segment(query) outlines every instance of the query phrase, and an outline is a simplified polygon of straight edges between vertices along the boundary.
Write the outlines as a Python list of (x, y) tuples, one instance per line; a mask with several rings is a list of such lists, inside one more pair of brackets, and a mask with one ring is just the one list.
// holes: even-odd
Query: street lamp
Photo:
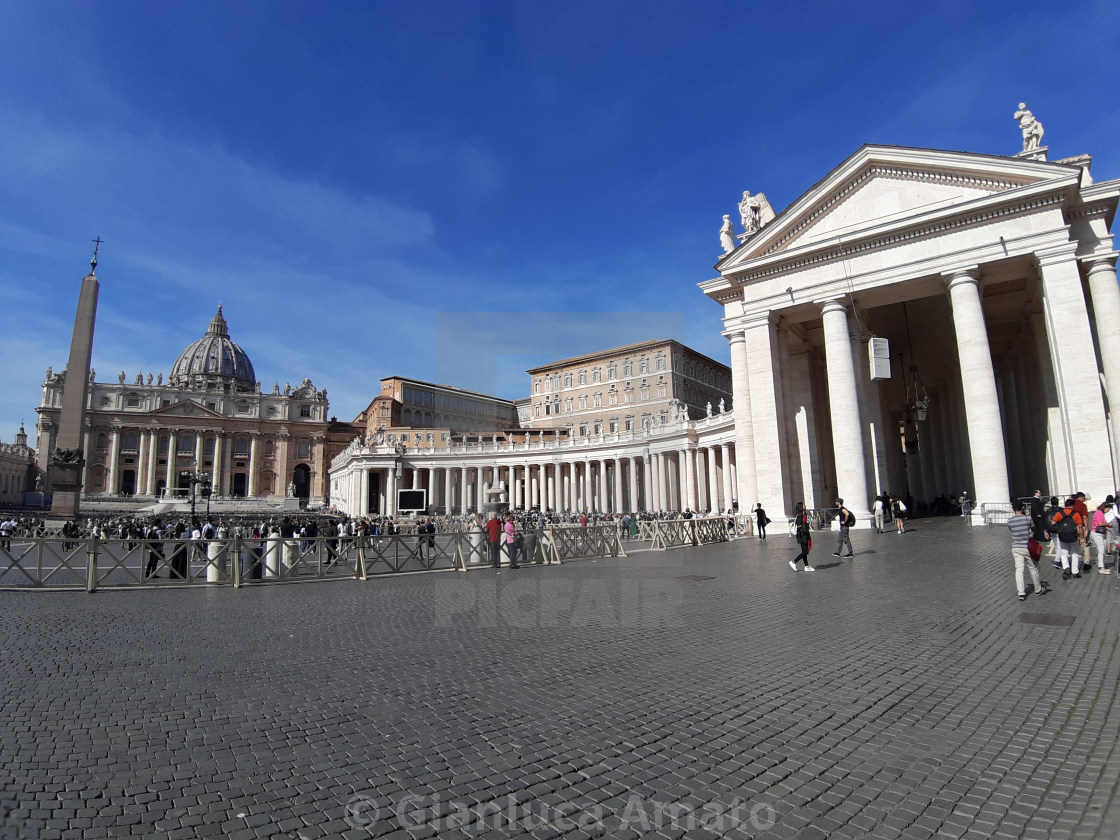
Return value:
[(199, 485), (203, 487), (202, 494), (207, 500), (207, 514), (209, 517), (210, 478), (208, 474), (197, 471), (181, 471), (179, 475), (181, 479), (189, 483), (190, 487), (191, 514), (192, 522), (196, 517), (196, 489)]

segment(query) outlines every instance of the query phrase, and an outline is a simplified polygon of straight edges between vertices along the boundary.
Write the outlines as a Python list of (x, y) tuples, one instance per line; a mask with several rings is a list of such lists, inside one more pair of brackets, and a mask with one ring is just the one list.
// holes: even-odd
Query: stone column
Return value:
[(486, 486), (483, 467), (480, 466), (476, 468), (476, 479), (475, 502), (476, 511), (480, 513), (484, 512), (484, 506), (488, 500), (485, 492)]
[(146, 473), (146, 482), (145, 495), (155, 495), (156, 473), (156, 469), (158, 462), (158, 448), (159, 434), (158, 430), (152, 430), (148, 432), (148, 446), (149, 452)]
[(737, 465), (737, 496), (742, 510), (748, 510), (759, 497), (757, 481), (754, 437), (749, 368), (745, 331), (740, 331), (729, 334), (732, 368), (732, 387), (733, 393), (732, 410), (735, 421), (735, 442)]
[(600, 458), (598, 462), (598, 467), (599, 471), (598, 480), (599, 495), (598, 499), (597, 510), (600, 514), (609, 512), (610, 508), (608, 500), (609, 493), (608, 476), (608, 460), (604, 458)]
[(732, 472), (730, 460), (730, 446), (723, 443), (720, 447), (720, 455), (722, 467), (723, 499), (722, 512), (732, 509), (733, 499), (733, 495)]
[[(1113, 465), (1114, 471), (1120, 446), (1120, 287), (1117, 280), (1116, 257), (1115, 252), (1103, 258), (1086, 259), (1088, 285), (1093, 304), (1094, 322), (1104, 375), (1106, 392), (1110, 406), (1109, 419), (1111, 424)], [(1114, 479), (1113, 490), (1117, 483)]]
[(838, 494), (858, 517), (866, 521), (868, 497), (863, 441), (858, 402), (858, 388), (851, 348), (851, 342), (846, 308), (840, 300), (829, 300), (822, 305), (822, 317), (824, 330), (829, 399), (830, 404), (837, 475)]
[(177, 452), (178, 440), (176, 431), (172, 430), (169, 434), (168, 456), (165, 473), (165, 495), (170, 493), (177, 485)]
[(354, 506), (359, 515), (369, 515), (369, 496), (370, 472), (368, 468), (363, 467), (360, 472), (360, 478), (358, 492), (359, 497), (357, 505)]
[(583, 470), (579, 480), (580, 488), (578, 506), (578, 510), (590, 510), (590, 463), (590, 459), (583, 460)]
[(642, 454), (643, 484), (641, 489), (639, 502), (643, 504), (646, 511), (651, 511), (657, 508), (654, 486), (652, 463), (651, 456), (649, 450), (645, 449)]
[(224, 450), (222, 433), (216, 432), (214, 436), (214, 449), (212, 462), (211, 477), (212, 493), (216, 495), (222, 495), (222, 488), (224, 476), (222, 471), (223, 463), (223, 454)]
[(120, 450), (120, 430), (113, 427), (110, 431), (110, 461), (107, 482), (106, 492), (109, 494), (116, 494), (119, 470)]
[[(397, 484), (396, 463), (391, 463), (386, 471), (387, 475), (386, 484), (386, 498), (385, 511), (388, 516), (395, 516), (397, 512), (396, 506), (397, 500)], [(360, 503), (357, 509), (364, 510), (364, 503)]]
[(630, 456), (628, 465), (629, 493), (628, 503), (625, 509), (632, 513), (639, 510), (638, 491), (638, 463), (636, 458)]
[(149, 434), (147, 430), (138, 430), (137, 436), (138, 440), (136, 471), (136, 476), (134, 488), (134, 494), (138, 496), (145, 494), (146, 473), (148, 454), (147, 438)]
[(258, 485), (259, 451), (259, 439), (260, 437), (258, 433), (251, 433), (248, 471), (247, 488), (246, 492), (248, 497), (253, 497), (257, 495)]
[(952, 272), (947, 275), (964, 397), (964, 409), (975, 488), (974, 502), (976, 513), (971, 519), (979, 523), (980, 506), (985, 503), (1008, 503), (1009, 487), (1003, 431), (993, 365), (979, 292), (976, 268)]
[(683, 505), (693, 511), (697, 510), (697, 500), (695, 450), (690, 447), (686, 447), (680, 451), (678, 457), (683, 465), (683, 473), (681, 486)]
[(717, 477), (717, 463), (716, 450), (714, 446), (709, 446), (707, 449), (707, 475), (708, 493), (709, 497), (708, 502), (710, 511), (714, 513), (720, 512), (721, 508), (719, 494), (719, 483)]

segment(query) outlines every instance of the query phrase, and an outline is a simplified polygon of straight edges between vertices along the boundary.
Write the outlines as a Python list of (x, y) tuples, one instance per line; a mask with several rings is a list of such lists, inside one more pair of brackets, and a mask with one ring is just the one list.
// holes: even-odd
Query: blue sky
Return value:
[(1022, 142), (1011, 112), (1023, 99), (1044, 124), (1052, 159), (1091, 152), (1097, 181), (1120, 177), (1116, 68), (1120, 7), (1114, 2), (777, 3), (544, 2), (12, 2), (0, 0), (0, 275), (4, 320), (0, 340), (0, 440), (9, 441), (22, 418), (32, 431), (44, 369), (65, 367), (77, 293), (96, 235), (104, 238), (98, 274), (102, 286), (92, 362), (100, 378), (168, 371), (180, 350), (203, 333), (219, 302), (264, 386), (309, 378), (329, 390), (333, 414), (348, 421), (367, 404), (382, 376), (400, 374), (517, 398), (528, 393), (525, 369), (557, 358), (650, 338), (674, 337), (726, 363), (729, 354), (716, 307), (694, 285), (714, 276), (720, 221), (745, 189), (764, 192), (779, 211), (865, 142), (1014, 155)]

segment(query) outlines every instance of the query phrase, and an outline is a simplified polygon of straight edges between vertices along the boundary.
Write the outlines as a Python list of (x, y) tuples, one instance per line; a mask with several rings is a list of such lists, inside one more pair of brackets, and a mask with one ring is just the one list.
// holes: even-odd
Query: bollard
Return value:
[(233, 587), (238, 588), (241, 586), (242, 546), (241, 536), (235, 534), (232, 544), (231, 570)]
[(357, 555), (355, 577), (360, 580), (367, 580), (366, 559), (366, 550), (367, 538), (364, 534), (357, 537)]
[(269, 578), (275, 578), (280, 576), (281, 549), (282, 539), (278, 534), (268, 536), (263, 563), (264, 563), (264, 577)]
[(226, 545), (225, 541), (214, 540), (209, 541), (207, 548), (207, 557), (208, 561), (207, 570), (207, 582), (212, 583), (219, 583), (223, 581), (225, 571), (226, 559), (225, 555), (226, 551)]

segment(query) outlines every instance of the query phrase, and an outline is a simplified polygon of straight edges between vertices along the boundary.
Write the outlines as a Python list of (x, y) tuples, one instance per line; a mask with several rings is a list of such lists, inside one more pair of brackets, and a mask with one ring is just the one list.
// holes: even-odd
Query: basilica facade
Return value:
[[(315, 505), (324, 502), (331, 433), (326, 392), (305, 379), (296, 387), (275, 385), (270, 393), (262, 391), (247, 353), (231, 339), (220, 305), (204, 335), (184, 349), (171, 367), (169, 377), (138, 374), (131, 380), (122, 370), (114, 382), (98, 381), (91, 370), (83, 437), (85, 464), (83, 476), (84, 498), (160, 499), (188, 494), (192, 476), (205, 476), (215, 497), (265, 499), (295, 496)], [(48, 369), (38, 409), (38, 464), (50, 493), (51, 465), (67, 373)]]

